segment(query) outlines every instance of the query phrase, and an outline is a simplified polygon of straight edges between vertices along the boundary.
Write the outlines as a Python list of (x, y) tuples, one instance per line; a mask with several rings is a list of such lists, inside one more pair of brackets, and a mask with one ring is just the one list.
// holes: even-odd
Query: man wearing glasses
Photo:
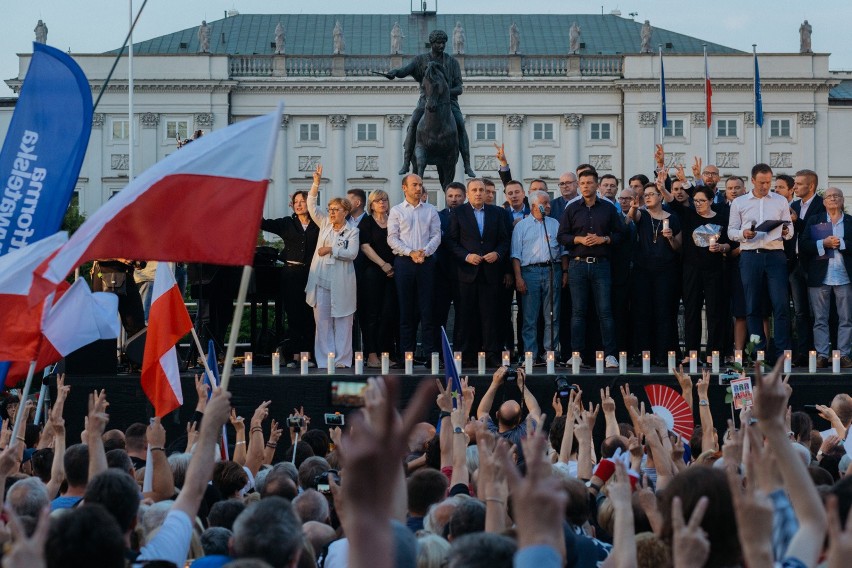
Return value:
[(577, 178), (575, 173), (569, 171), (562, 174), (559, 179), (558, 186), (561, 195), (552, 201), (549, 216), (559, 221), (568, 202), (574, 199), (577, 195), (578, 183)]
[(687, 190), (694, 186), (703, 185), (711, 189), (714, 194), (713, 205), (723, 205), (726, 201), (726, 197), (724, 192), (717, 191), (718, 184), (720, 180), (720, 175), (719, 168), (715, 165), (709, 164), (702, 169), (702, 161), (700, 157), (695, 157), (692, 169), (694, 180), (691, 184), (688, 180), (684, 182), (683, 189)]

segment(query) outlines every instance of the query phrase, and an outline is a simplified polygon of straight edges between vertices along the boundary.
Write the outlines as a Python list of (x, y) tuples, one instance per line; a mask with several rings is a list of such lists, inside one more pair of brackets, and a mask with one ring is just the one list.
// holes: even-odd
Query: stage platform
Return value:
[[(271, 400), (270, 416), (282, 423), (295, 407), (303, 407), (312, 420), (312, 427), (327, 429), (323, 422), (323, 414), (333, 412), (349, 413), (356, 408), (332, 399), (333, 391), (344, 395), (349, 385), (339, 383), (365, 383), (370, 374), (356, 376), (351, 369), (338, 369), (336, 374), (330, 375), (319, 369), (311, 369), (309, 375), (303, 376), (296, 370), (282, 368), (282, 375), (272, 376), (271, 368), (255, 365), (254, 374), (246, 376), (242, 368), (236, 368), (231, 381), (232, 402), (239, 414), (249, 421), (256, 406), (262, 401)], [(110, 428), (124, 429), (133, 422), (147, 423), (153, 411), (141, 389), (139, 373), (108, 375), (68, 375), (66, 383), (73, 387), (66, 403), (65, 416), (69, 442), (78, 439), (87, 409), (87, 396), (95, 389), (105, 388), (109, 402)], [(536, 367), (533, 374), (527, 377), (526, 385), (549, 416), (553, 415), (551, 404), (555, 390), (554, 380), (557, 375), (564, 375), (583, 390), (585, 401), (600, 402), (600, 388), (609, 386), (617, 404), (619, 421), (629, 421), (618, 388), (627, 382), (640, 400), (647, 400), (642, 387), (652, 384), (664, 384), (679, 390), (676, 379), (661, 368), (654, 368), (652, 374), (641, 374), (634, 369), (623, 375), (613, 369), (601, 375), (588, 370), (573, 376), (570, 369), (558, 368), (556, 374), (546, 375), (543, 368)], [(795, 368), (789, 383), (793, 386), (792, 405), (794, 410), (804, 410), (804, 405), (829, 404), (833, 396), (841, 392), (852, 393), (852, 373), (846, 372), (839, 374), (797, 372)], [(192, 415), (197, 400), (192, 372), (181, 375), (185, 405), (164, 420), (171, 446), (181, 447), (187, 421)], [(716, 427), (723, 431), (731, 414), (730, 405), (725, 403), (726, 387), (718, 384), (718, 376), (714, 374), (710, 392), (710, 399)], [(423, 380), (434, 380), (435, 376), (425, 373), (427, 369), (415, 367), (415, 375), (408, 376), (396, 368), (390, 372), (401, 380), (403, 406)], [(491, 382), (492, 373), (480, 376), (464, 370), (476, 392), (475, 409)], [(495, 398), (494, 411), (505, 399), (521, 397), (516, 384), (503, 385)], [(825, 429), (829, 425), (814, 414), (815, 429)], [(603, 437), (603, 420), (601, 416), (595, 435)], [(434, 406), (428, 419), (433, 422), (437, 421), (438, 409)], [(55, 384), (51, 383), (52, 400), (55, 394)], [(698, 408), (696, 403), (695, 414), (697, 422)], [(288, 445), (283, 439), (280, 448)], [(264, 425), (268, 436), (269, 424)]]

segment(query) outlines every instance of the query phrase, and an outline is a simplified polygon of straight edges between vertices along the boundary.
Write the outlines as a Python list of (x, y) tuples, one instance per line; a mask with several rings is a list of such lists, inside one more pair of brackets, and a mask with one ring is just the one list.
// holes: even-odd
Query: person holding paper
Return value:
[(807, 275), (808, 292), (814, 317), (814, 347), (818, 354), (817, 365), (820, 369), (829, 367), (830, 342), (829, 325), (831, 296), (834, 295), (839, 325), (837, 347), (841, 352), (841, 368), (852, 368), (852, 282), (850, 278), (852, 270), (852, 217), (844, 212), (844, 197), (842, 191), (834, 186), (825, 191), (823, 198), (826, 212), (810, 217), (799, 239), (800, 260)]
[(794, 233), (789, 206), (785, 198), (769, 191), (774, 177), (770, 165), (759, 163), (752, 168), (751, 178), (753, 186), (752, 191), (735, 199), (731, 205), (728, 230), (729, 239), (740, 243), (741, 256), (740, 270), (745, 296), (748, 333), (761, 338), (755, 349), (766, 350), (766, 344), (761, 311), (762, 280), (766, 278), (774, 313), (775, 347), (779, 353), (790, 348), (788, 283), (786, 260), (782, 241), (791, 239)]

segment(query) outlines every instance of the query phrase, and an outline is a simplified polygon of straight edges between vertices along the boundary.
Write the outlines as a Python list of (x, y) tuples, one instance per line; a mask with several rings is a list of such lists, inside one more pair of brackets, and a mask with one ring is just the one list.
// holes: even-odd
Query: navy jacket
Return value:
[[(481, 236), (474, 214), (473, 208), (468, 202), (455, 209), (450, 217), (449, 228), (442, 241), (450, 248), (458, 262), (458, 278), (460, 282), (470, 283), (474, 281), (481, 270), (488, 282), (496, 284), (502, 281), (503, 263), (510, 253), (510, 237), (506, 222), (506, 212), (501, 208), (491, 205), (484, 205), (484, 228)], [(494, 263), (483, 262), (476, 266), (466, 262), (465, 258), (472, 253), (482, 256), (491, 252), (497, 252), (501, 260)]]

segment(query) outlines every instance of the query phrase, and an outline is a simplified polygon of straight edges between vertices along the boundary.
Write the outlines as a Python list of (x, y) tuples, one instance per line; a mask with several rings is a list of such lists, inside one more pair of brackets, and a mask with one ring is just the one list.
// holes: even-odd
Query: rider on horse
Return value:
[(458, 97), (463, 91), (461, 69), (456, 59), (444, 51), (448, 37), (443, 30), (433, 30), (429, 36), (431, 51), (414, 57), (409, 63), (400, 68), (391, 70), (385, 75), (388, 79), (401, 78), (411, 76), (421, 84), (420, 97), (409, 124), (404, 145), (404, 165), (398, 174), (403, 175), (408, 173), (415, 145), (415, 140), (417, 125), (423, 115), (426, 103), (422, 85), (427, 66), (431, 62), (439, 63), (450, 90), (452, 112), (455, 119), (459, 140), (459, 146), (463, 161), (466, 175), (473, 177), (477, 176), (470, 167), (469, 143), (464, 124), (464, 119), (458, 104)]

